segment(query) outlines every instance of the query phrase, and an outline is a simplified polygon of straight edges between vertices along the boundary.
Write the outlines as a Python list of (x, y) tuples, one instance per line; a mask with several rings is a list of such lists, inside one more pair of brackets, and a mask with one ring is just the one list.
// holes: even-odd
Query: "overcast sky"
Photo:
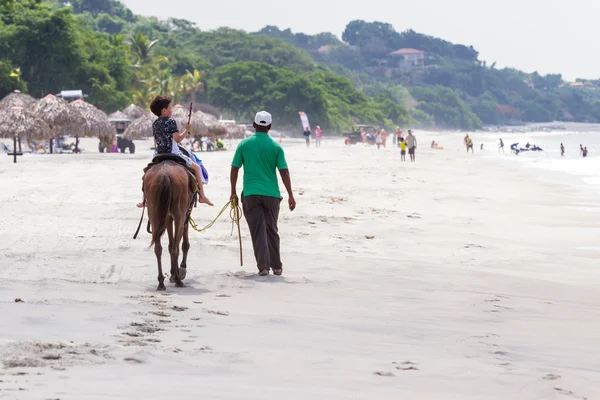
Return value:
[(304, 0), (300, 1), (278, 0), (123, 0), (135, 13), (162, 18), (176, 17), (194, 21), (202, 31), (225, 26), (253, 32), (267, 25), (275, 25), (282, 29), (291, 28), (293, 32), (316, 33), (325, 31), (333, 33), (340, 37), (347, 23), (352, 20), (359, 19), (391, 23), (398, 32), (411, 28), (418, 32), (436, 36), (452, 42), (474, 46), (480, 53), (480, 58), (490, 63), (496, 61), (498, 67), (516, 67), (527, 72), (562, 73), (565, 79), (585, 78), (600, 79), (600, 0), (410, 0)]

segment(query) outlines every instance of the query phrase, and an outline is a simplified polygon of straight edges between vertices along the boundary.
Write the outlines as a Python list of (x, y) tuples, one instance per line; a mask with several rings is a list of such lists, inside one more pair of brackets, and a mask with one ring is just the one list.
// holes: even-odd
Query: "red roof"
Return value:
[(409, 48), (402, 48), (391, 53), (388, 55), (402, 55), (421, 54), (425, 54), (425, 52), (420, 50)]

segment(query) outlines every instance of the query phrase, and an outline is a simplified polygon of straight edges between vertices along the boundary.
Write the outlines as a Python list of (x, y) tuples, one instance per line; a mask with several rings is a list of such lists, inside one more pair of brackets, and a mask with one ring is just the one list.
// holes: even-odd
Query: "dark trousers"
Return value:
[(250, 230), (257, 266), (260, 271), (266, 269), (282, 269), (282, 264), (280, 256), (280, 239), (277, 226), (281, 199), (274, 197), (255, 195), (245, 196), (242, 194), (241, 200), (244, 214)]

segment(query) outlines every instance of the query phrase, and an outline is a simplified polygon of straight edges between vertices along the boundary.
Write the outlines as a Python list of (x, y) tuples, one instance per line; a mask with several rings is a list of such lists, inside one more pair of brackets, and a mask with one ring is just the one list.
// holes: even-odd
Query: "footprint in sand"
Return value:
[(148, 313), (151, 314), (161, 317), (170, 317), (170, 314), (166, 313), (162, 311), (152, 311)]
[(209, 314), (213, 314), (223, 316), (229, 316), (229, 314), (228, 312), (218, 311), (211, 310), (207, 310), (207, 311)]
[(412, 213), (405, 216), (408, 218), (415, 219), (422, 219), (422, 215), (418, 213)]
[(561, 379), (561, 375), (551, 374), (549, 374), (543, 377), (542, 378), (542, 379), (547, 380), (556, 380)]
[(584, 397), (576, 395), (574, 392), (560, 388), (555, 387), (554, 390), (560, 394), (567, 396), (573, 397), (573, 398), (581, 400), (588, 400), (587, 397)]
[(135, 364), (142, 364), (143, 362), (143, 361), (132, 357), (128, 357), (124, 359), (124, 361)]
[(179, 312), (182, 312), (188, 309), (189, 308), (185, 307), (174, 306), (173, 305), (172, 310)]
[(396, 376), (392, 373), (388, 372), (385, 372), (377, 371), (373, 373), (374, 375), (386, 377), (392, 377)]
[(393, 362), (392, 364), (396, 365), (396, 369), (398, 370), (407, 371), (416, 371), (420, 369), (417, 367), (418, 363), (414, 363), (410, 361), (405, 361), (407, 362), (399, 363)]

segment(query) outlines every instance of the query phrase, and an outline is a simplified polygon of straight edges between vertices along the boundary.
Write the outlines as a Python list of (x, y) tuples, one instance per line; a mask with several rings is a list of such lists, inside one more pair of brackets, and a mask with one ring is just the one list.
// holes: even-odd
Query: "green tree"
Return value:
[(6, 60), (4, 61), (0, 61), (0, 99), (15, 90), (19, 90), (23, 92), (27, 92), (27, 85), (21, 78), (20, 70), (18, 68), (14, 68), (11, 62)]
[(154, 47), (158, 42), (158, 40), (151, 40), (148, 36), (138, 33), (131, 37), (129, 41), (131, 48), (132, 54), (134, 55), (136, 63), (141, 65), (147, 63), (151, 58), (151, 54)]
[(468, 105), (455, 92), (448, 88), (440, 86), (432, 87), (416, 87), (411, 90), (412, 94), (415, 99), (421, 102), (418, 107), (420, 109), (433, 117), (437, 125), (441, 127), (456, 128), (467, 130), (472, 130), (480, 127), (481, 121), (478, 116), (474, 114)]
[(210, 76), (207, 83), (208, 95), (211, 104), (231, 112), (239, 118), (250, 119), (255, 112), (260, 109), (266, 109), (278, 117), (275, 122), (276, 126), (296, 126), (299, 120), (298, 112), (303, 111), (310, 115), (311, 119), (319, 121), (324, 126), (328, 126), (329, 122), (325, 113), (327, 106), (321, 89), (314, 85), (305, 77), (296, 74), (288, 68), (278, 68), (264, 63), (250, 62), (237, 62), (217, 68)]

